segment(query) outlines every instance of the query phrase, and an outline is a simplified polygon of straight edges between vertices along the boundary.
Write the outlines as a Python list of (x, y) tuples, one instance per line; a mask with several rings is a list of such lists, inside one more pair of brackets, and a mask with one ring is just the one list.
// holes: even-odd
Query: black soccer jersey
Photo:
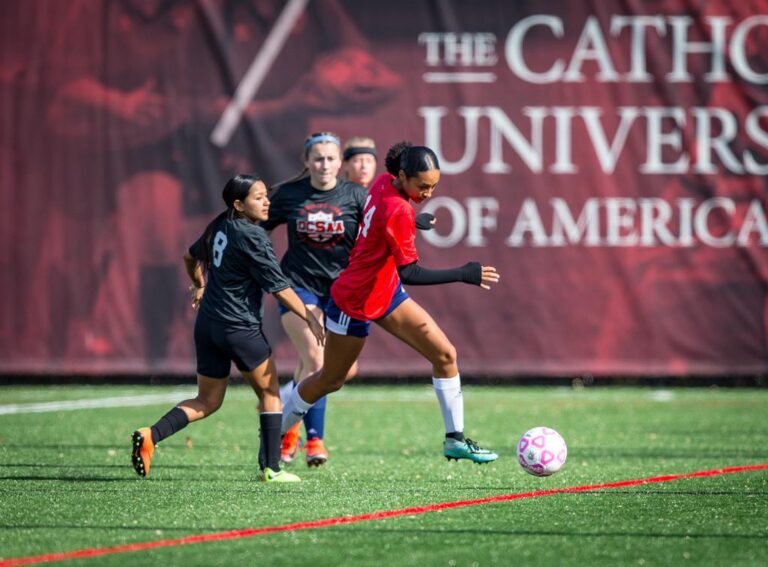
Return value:
[(211, 235), (210, 242), (206, 243), (203, 234), (189, 249), (190, 255), (197, 259), (201, 258), (204, 245), (210, 246), (212, 262), (208, 270), (208, 279), (199, 311), (208, 317), (228, 323), (235, 327), (252, 328), (261, 325), (263, 311), (262, 292), (273, 293), (290, 287), (290, 283), (281, 270), (274, 253), (270, 239), (263, 228), (242, 218), (229, 219), (225, 217), (216, 222)]
[(334, 280), (347, 265), (350, 251), (355, 242), (364, 205), (367, 198), (367, 191), (364, 187), (341, 178), (334, 189), (323, 191), (312, 188), (309, 177), (280, 186), (270, 197), (269, 219), (261, 224), (269, 231), (286, 222), (288, 229), (288, 249), (280, 264), (283, 270), (296, 287), (304, 287), (320, 297), (328, 297)]

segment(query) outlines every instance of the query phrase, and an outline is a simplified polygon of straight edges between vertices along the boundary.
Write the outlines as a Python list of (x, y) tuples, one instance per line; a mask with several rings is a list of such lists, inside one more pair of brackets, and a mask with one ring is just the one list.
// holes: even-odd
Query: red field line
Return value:
[(238, 539), (273, 533), (322, 528), (331, 526), (420, 514), (442, 510), (547, 496), (565, 493), (574, 493), (634, 486), (693, 478), (714, 476), (753, 471), (768, 470), (768, 463), (661, 476), (599, 484), (560, 488), (494, 496), (477, 499), (448, 502), (351, 516), (347, 516), (281, 525), (188, 536), (180, 538), (135, 543), (108, 547), (94, 548), (0, 560), (0, 567), (11, 567), (74, 559), (95, 557), (134, 551), (142, 551), (157, 548), (208, 542)]

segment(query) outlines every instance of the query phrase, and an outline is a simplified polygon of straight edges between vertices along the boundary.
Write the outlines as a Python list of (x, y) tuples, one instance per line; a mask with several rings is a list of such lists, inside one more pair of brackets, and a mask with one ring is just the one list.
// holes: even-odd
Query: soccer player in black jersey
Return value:
[[(281, 224), (287, 224), (288, 248), (281, 262), (281, 269), (291, 281), (296, 292), (316, 317), (322, 321), (324, 308), (330, 297), (330, 286), (347, 264), (350, 251), (355, 242), (367, 194), (366, 188), (347, 180), (338, 178), (341, 162), (341, 145), (338, 136), (329, 132), (319, 132), (306, 137), (303, 148), (304, 169), (294, 178), (277, 186), (270, 196), (271, 203), (268, 220), (260, 224), (269, 232)], [(282, 325), (299, 354), (299, 364), (294, 376), (295, 384), (323, 366), (323, 350), (298, 316), (280, 305)], [(326, 462), (328, 455), (323, 443), (325, 419), (325, 398), (321, 398), (303, 419), (307, 435), (306, 456), (308, 466), (319, 466)], [(298, 424), (283, 437), (281, 455), (284, 462), (292, 461), (298, 449)], [(357, 371), (353, 367), (350, 376)]]
[(294, 291), (278, 265), (268, 235), (257, 223), (267, 220), (270, 202), (264, 182), (251, 175), (238, 175), (227, 182), (222, 195), (228, 209), (213, 220), (184, 257), (185, 268), (191, 280), (192, 306), (199, 309), (194, 330), (197, 365), (198, 394), (196, 398), (182, 401), (150, 428), (140, 428), (133, 433), (132, 463), (139, 476), (148, 476), (155, 445), (192, 422), (209, 417), (223, 402), (232, 361), (259, 398), (261, 446), (258, 459), (265, 482), (291, 482), (300, 480), (297, 476), (279, 469), (281, 409), (277, 374), (270, 346), (261, 328), (263, 310), (262, 297), (264, 292), (271, 293), (307, 327), (309, 334), (320, 347), (325, 336), (322, 326)]

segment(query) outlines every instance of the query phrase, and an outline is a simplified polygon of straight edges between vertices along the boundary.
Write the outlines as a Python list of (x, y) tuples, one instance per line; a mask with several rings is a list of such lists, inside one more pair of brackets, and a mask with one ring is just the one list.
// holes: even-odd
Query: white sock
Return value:
[(280, 387), (279, 392), (282, 405), (284, 406), (286, 405), (291, 393), (296, 385), (294, 381), (290, 379), (287, 383)]
[(463, 432), (464, 428), (464, 409), (463, 398), (461, 387), (460, 374), (450, 378), (432, 378), (433, 386), (439, 402), (446, 433)]
[(281, 434), (285, 434), (291, 427), (300, 421), (313, 404), (305, 402), (299, 395), (299, 389), (297, 386), (291, 393), (283, 408)]

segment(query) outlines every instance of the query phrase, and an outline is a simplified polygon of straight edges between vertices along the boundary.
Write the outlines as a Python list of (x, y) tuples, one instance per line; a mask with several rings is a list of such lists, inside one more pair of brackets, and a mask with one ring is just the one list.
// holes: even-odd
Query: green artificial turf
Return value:
[[(264, 485), (258, 481), (256, 462), (258, 426), (254, 395), (243, 386), (232, 386), (220, 412), (163, 442), (155, 454), (149, 479), (139, 479), (130, 466), (130, 433), (137, 427), (150, 425), (174, 405), (168, 400), (136, 406), (0, 415), (0, 559), (269, 526), (530, 491), (602, 483), (768, 462), (768, 390), (713, 389), (464, 387), (468, 436), (501, 454), (498, 462), (480, 467), (469, 462), (449, 463), (441, 456), (442, 422), (431, 386), (372, 387), (354, 383), (330, 397), (326, 441), (331, 457), (326, 467), (310, 470), (300, 461), (290, 467), (304, 480), (298, 485)], [(351, 524), (65, 561), (70, 565), (164, 564), (169, 565), (403, 565), (763, 565), (768, 537), (768, 470), (569, 494), (560, 494)], [(548, 478), (535, 478), (522, 471), (516, 461), (514, 446), (524, 430), (541, 424), (557, 429), (568, 442), (569, 458), (562, 472)], [(181, 400), (191, 390), (166, 387), (0, 387), (0, 405), (162, 394)]]

